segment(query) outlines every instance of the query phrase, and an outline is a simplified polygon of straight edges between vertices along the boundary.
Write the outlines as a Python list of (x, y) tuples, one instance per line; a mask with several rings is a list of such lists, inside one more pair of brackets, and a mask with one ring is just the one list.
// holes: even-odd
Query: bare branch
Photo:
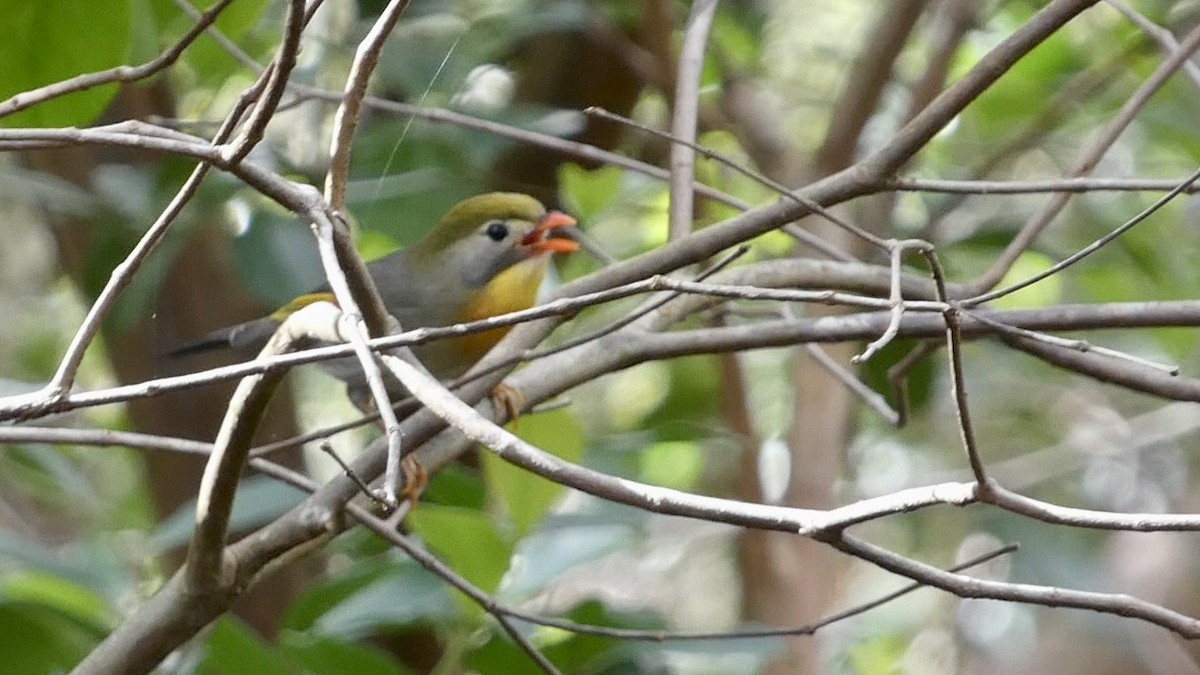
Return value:
[(283, 42), (276, 52), (271, 66), (264, 74), (266, 79), (263, 91), (238, 137), (222, 150), (222, 156), (229, 165), (238, 165), (262, 138), (267, 126), (273, 117), (295, 64), (301, 35), (306, 21), (305, 0), (288, 0)]
[[(1156, 43), (1160, 46), (1162, 52), (1168, 56), (1182, 49), (1180, 44), (1169, 30), (1155, 24), (1121, 0), (1105, 0), (1106, 4), (1113, 8), (1139, 28)], [(1189, 60), (1183, 64), (1183, 70), (1195, 87), (1200, 88), (1200, 67)]]
[(1183, 193), (1194, 194), (1199, 188), (1186, 178), (1172, 179), (1110, 178), (1084, 177), (1067, 177), (1059, 179), (1020, 181), (952, 180), (911, 178), (900, 178), (885, 182), (881, 187), (887, 190), (955, 194), (997, 195), (1002, 194), (1029, 194), (1051, 192), (1081, 192), (1104, 191), (1135, 192), (1143, 191), (1154, 192), (1170, 192), (1184, 186)]
[(975, 501), (974, 486), (969, 484), (944, 484), (897, 492), (883, 497), (865, 500), (827, 511), (752, 504), (732, 500), (701, 496), (613, 477), (568, 462), (528, 444), (484, 417), (431, 377), (398, 358), (384, 355), (383, 361), (391, 371), (427, 408), (472, 439), (485, 445), (502, 458), (546, 478), (607, 500), (636, 506), (653, 512), (699, 518), (756, 528), (788, 531), (812, 535), (893, 513), (906, 512), (937, 504), (964, 505)]
[[(1058, 273), (1102, 248), (1159, 210), (1170, 201), (1200, 180), (1200, 167), (1180, 184), (1117, 228), (1080, 250), (1039, 273), (1021, 281), (1000, 289), (974, 296), (963, 301), (964, 306), (972, 306), (999, 298), (1031, 285)], [(1200, 48), (1200, 26), (1196, 32), (1196, 46)]]
[(884, 5), (864, 41), (863, 50), (846, 80), (847, 84), (830, 112), (829, 128), (813, 162), (819, 171), (827, 174), (850, 166), (856, 158), (859, 140), (870, 117), (876, 113), (885, 87), (891, 82), (893, 67), (929, 0), (894, 0)]
[[(231, 512), (242, 470), (246, 463), (252, 437), (268, 401), (283, 374), (277, 370), (266, 373), (249, 376), (240, 382), (231, 400), (201, 481), (197, 499), (196, 526), (185, 566), (188, 592), (197, 595), (225, 593), (237, 574), (234, 560), (223, 555)], [(341, 334), (337, 325), (341, 313), (330, 303), (313, 303), (290, 315), (270, 339), (261, 352), (266, 355), (288, 351), (295, 342), (310, 338), (341, 342)]]
[[(714, 160), (731, 169), (777, 192), (781, 197), (809, 210), (849, 233), (879, 248), (887, 250), (887, 242), (841, 217), (799, 192), (793, 192), (787, 186), (742, 165), (717, 152), (704, 147), (694, 141), (665, 133), (597, 107), (586, 108), (584, 113), (607, 120), (621, 123), (648, 134), (670, 141), (673, 146), (686, 146), (693, 152)], [(811, 233), (807, 233), (790, 223), (790, 235), (812, 245), (836, 259), (850, 260), (854, 258)]]
[[(1179, 49), (1163, 62), (1131, 96), (1091, 145), (1087, 147), (1068, 173), (1072, 176), (1080, 176), (1091, 172), (1100, 160), (1147, 102), (1200, 46), (1200, 25), (1192, 30)], [(986, 272), (972, 284), (982, 294), (977, 297), (991, 299), (1022, 286), (1011, 287), (991, 294), (984, 293), (1000, 281), (1018, 258), (1064, 208), (1069, 198), (1069, 194), (1058, 194), (1049, 201), (1044, 208), (1029, 218)], [(1167, 193), (1172, 197), (1180, 192)], [(1195, 181), (1194, 177), (1187, 182)]]
[(993, 481), (980, 496), (980, 500), (1012, 512), (1047, 523), (1094, 529), (1145, 532), (1178, 531), (1195, 531), (1200, 528), (1200, 514), (1126, 513), (1117, 513), (1066, 507), (1026, 497), (1006, 489)]
[(851, 372), (836, 361), (817, 345), (807, 343), (805, 350), (825, 371), (829, 373), (839, 382), (846, 387), (865, 405), (881, 417), (884, 421), (893, 426), (899, 426), (901, 422), (901, 415), (889, 406), (884, 398), (871, 389)]
[(940, 95), (897, 133), (886, 146), (860, 162), (860, 168), (879, 176), (888, 176), (896, 171), (924, 146), (972, 101), (991, 85), (1018, 60), (1076, 16), (1100, 0), (1054, 0), (980, 59), (966, 75)]
[[(890, 317), (887, 327), (880, 337), (868, 344), (862, 353), (851, 358), (851, 362), (856, 364), (865, 362), (894, 339), (898, 331), (907, 307), (902, 294), (902, 260), (906, 251), (915, 251), (926, 253), (932, 251), (932, 245), (922, 240), (910, 240), (900, 241), (890, 240), (885, 243), (888, 249), (891, 262), (891, 279), (888, 302)], [(940, 300), (945, 301), (944, 297)]]
[[(333, 219), (319, 211), (313, 211), (314, 227), (320, 255), (327, 279), (343, 311), (340, 320), (344, 325), (339, 335), (351, 344), (383, 425), (387, 444), (388, 460), (383, 499), (393, 507), (399, 506), (397, 494), (400, 484), (401, 433), (398, 420), (374, 353), (367, 344), (370, 333), (357, 307), (347, 276), (343, 271), (334, 239), (336, 226)], [(375, 311), (386, 314), (386, 309), (382, 309), (382, 301), (369, 276), (362, 270), (362, 275), (371, 289), (369, 297), (376, 306)]]
[(994, 600), (1002, 600), (1053, 607), (1065, 607), (1135, 618), (1161, 626), (1188, 638), (1200, 638), (1200, 621), (1137, 598), (1124, 595), (1079, 591), (1053, 587), (991, 581), (948, 572), (901, 556), (845, 534), (829, 543), (846, 553), (865, 560), (893, 573), (939, 588), (963, 598), (984, 598)]
[[(717, 0), (698, 0), (692, 4), (684, 36), (676, 76), (673, 119), (671, 125), (671, 136), (695, 143), (699, 103), (699, 86), (708, 36), (716, 12)], [(670, 204), (668, 230), (670, 239), (675, 240), (687, 235), (691, 228), (693, 213), (694, 152), (689, 144), (677, 143), (670, 147)]]
[(332, 209), (338, 213), (346, 211), (345, 190), (348, 177), (352, 139), (360, 117), (360, 111), (370, 77), (378, 61), (384, 42), (409, 4), (409, 0), (390, 0), (375, 22), (365, 38), (359, 43), (341, 101), (334, 118), (334, 135), (332, 143), (330, 167), (326, 177), (325, 196)]

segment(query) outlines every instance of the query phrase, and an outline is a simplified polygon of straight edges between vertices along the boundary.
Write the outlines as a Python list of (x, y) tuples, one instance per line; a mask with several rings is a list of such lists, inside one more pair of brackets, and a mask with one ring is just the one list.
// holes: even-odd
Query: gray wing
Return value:
[(252, 356), (258, 353), (278, 327), (277, 323), (268, 316), (258, 319), (212, 331), (196, 339), (166, 351), (165, 355), (174, 358), (220, 349), (230, 348), (244, 355)]
[[(424, 302), (427, 293), (418, 285), (412, 283), (406, 251), (400, 250), (367, 264), (368, 273), (372, 276), (390, 313), (396, 317), (405, 329), (450, 323), (451, 309)], [(215, 330), (167, 351), (166, 356), (179, 357), (220, 349), (230, 348), (249, 357), (258, 353), (278, 327), (278, 323), (268, 316), (255, 320)], [(329, 292), (328, 284), (324, 284), (312, 293)]]
[(408, 249), (395, 252), (367, 264), (368, 271), (374, 280), (387, 309), (400, 323), (405, 330), (449, 323), (455, 309), (438, 302), (438, 292), (425, 284), (415, 283), (410, 270), (413, 266), (407, 259)]

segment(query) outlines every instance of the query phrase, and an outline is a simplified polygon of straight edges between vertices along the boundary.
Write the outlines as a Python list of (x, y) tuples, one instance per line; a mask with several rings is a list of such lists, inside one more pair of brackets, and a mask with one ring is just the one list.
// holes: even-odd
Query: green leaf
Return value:
[(1067, 32), (1055, 32), (1021, 59), (1001, 77), (997, 84), (981, 94), (964, 112), (962, 120), (965, 127), (977, 130), (984, 135), (1003, 138), (1011, 134), (1014, 127), (1037, 114), (1041, 108), (1039, 104), (1050, 99), (1069, 77), (1086, 65), (1085, 52), (1073, 50), (1071, 40)]
[(323, 614), (313, 625), (313, 632), (323, 635), (351, 639), (365, 637), (384, 628), (431, 622), (438, 619), (448, 619), (456, 616), (457, 610), (450, 599), (444, 581), (414, 564), (410, 563), (379, 579), (356, 590)]
[(624, 171), (616, 166), (606, 166), (593, 170), (586, 169), (576, 164), (563, 164), (558, 171), (562, 197), (567, 210), (583, 223), (604, 210), (618, 194)]
[[(899, 402), (894, 399), (889, 370), (916, 348), (918, 343), (912, 340), (894, 340), (886, 345), (876, 356), (861, 366), (860, 372), (865, 383), (873, 390), (886, 396), (891, 405), (898, 406)], [(910, 369), (902, 380), (906, 386), (907, 398), (910, 413), (923, 411), (930, 400), (936, 382), (935, 373), (939, 361), (936, 354), (922, 360)]]
[(422, 496), (422, 504), (445, 504), (482, 510), (488, 501), (486, 484), (480, 471), (472, 467), (468, 467), (461, 464), (452, 464), (439, 471), (432, 477), (429, 485)]
[[(513, 548), (496, 530), (484, 514), (474, 510), (447, 506), (423, 505), (409, 515), (408, 520), (416, 533), (428, 543), (429, 547), (456, 572), (486, 592), (491, 593), (496, 589), (509, 563)], [(479, 610), (476, 605), (460, 595), (455, 595), (474, 611)]]
[(380, 651), (367, 646), (347, 643), (334, 639), (290, 631), (286, 631), (279, 637), (285, 653), (302, 665), (304, 673), (314, 675), (342, 675), (346, 673), (357, 675), (401, 675), (411, 672), (401, 667)]
[[(566, 639), (555, 640), (545, 646), (546, 655), (557, 662), (577, 664), (592, 663), (596, 673), (645, 673), (666, 672), (661, 669), (662, 645), (655, 645), (652, 650), (638, 652), (636, 643), (621, 643), (597, 636), (575, 634)], [(602, 602), (593, 599), (582, 603), (572, 609), (567, 617), (571, 620), (586, 625), (617, 627), (647, 630), (663, 630), (667, 627), (662, 618), (653, 613), (642, 611), (624, 612), (614, 611)]]
[[(218, 88), (225, 84), (231, 76), (247, 77), (244, 67), (236, 61), (214, 40), (202, 36), (189, 46), (182, 56), (181, 61), (195, 76), (195, 83)], [(258, 45), (249, 43), (242, 37), (251, 33), (269, 3), (265, 0), (237, 0), (224, 8), (215, 22), (215, 27), (254, 57), (259, 58), (264, 57), (266, 44)], [(152, 0), (154, 14), (159, 26), (160, 48), (177, 40), (194, 25), (195, 21), (180, 10), (172, 0)], [(202, 13), (215, 4), (217, 0), (193, 0), (192, 4)], [(268, 34), (269, 41), (278, 43), (279, 35), (277, 28)]]
[(901, 661), (908, 646), (905, 640), (899, 636), (890, 634), (881, 635), (853, 647), (849, 652), (848, 656), (854, 673), (876, 673), (884, 675), (901, 671)]
[(541, 672), (525, 653), (518, 648), (507, 636), (502, 636), (494, 631), (487, 642), (467, 655), (466, 664), (470, 667), (472, 672), (487, 673), (504, 673), (508, 675), (534, 675)]
[[(281, 628), (301, 632), (308, 631), (327, 613), (351, 596), (393, 571), (396, 564), (385, 555), (357, 556), (351, 566), (306, 588), (300, 596), (291, 602), (280, 623)], [(346, 537), (362, 536), (362, 531), (347, 533)], [(346, 555), (342, 550), (334, 555)]]
[[(6, 0), (0, 2), (0, 16), (4, 16), (4, 35), (0, 45), (0, 100), (75, 76), (114, 67), (124, 62), (130, 50), (131, 0), (97, 0), (93, 2), (79, 2), (75, 0), (43, 0), (35, 2)], [(117, 92), (117, 85), (111, 84), (72, 93), (40, 104), (0, 120), (0, 125), (11, 127), (58, 127), (88, 124), (100, 114)]]
[[(7, 570), (17, 569), (27, 574), (43, 575), (60, 580), (64, 583), (88, 589), (98, 597), (108, 598), (117, 597), (130, 592), (129, 584), (128, 551), (122, 551), (120, 556), (114, 553), (114, 542), (126, 539), (106, 537), (99, 541), (78, 541), (52, 550), (45, 548), (43, 544), (13, 534), (0, 532), (0, 568)], [(73, 616), (80, 621), (89, 621), (97, 617), (89, 610)], [(106, 628), (111, 624), (106, 610), (100, 624)], [(85, 601), (80, 607), (88, 607)]]
[(105, 600), (87, 588), (62, 577), (36, 572), (24, 572), (7, 577), (0, 589), (0, 598), (10, 602), (25, 602), (39, 605), (53, 610), (63, 616), (93, 627), (99, 632), (111, 628), (113, 617)]
[(48, 673), (65, 672), (76, 665), (99, 640), (102, 635), (82, 630), (79, 625), (50, 608), (26, 603), (0, 603), (0, 653), (3, 657), (3, 670), (7, 673)]
[(705, 463), (703, 455), (695, 443), (684, 441), (665, 441), (648, 446), (640, 455), (641, 471), (641, 479), (646, 483), (681, 490), (688, 490), (693, 488), (703, 469)]
[[(495, 496), (519, 533), (522, 537), (538, 524), (563, 493), (564, 487), (524, 469), (513, 465), (490, 452), (483, 452), (482, 464), (489, 491)], [(584, 448), (583, 432), (578, 420), (568, 411), (562, 409), (521, 418), (516, 426), (515, 433), (528, 442), (568, 461), (577, 462), (582, 456)]]
[(543, 525), (520, 541), (515, 558), (521, 561), (507, 573), (501, 598), (505, 601), (517, 602), (533, 596), (556, 582), (562, 574), (580, 565), (617, 551), (630, 548), (646, 536), (639, 522), (615, 522), (614, 509), (627, 507), (613, 507), (569, 514), (553, 514)]
[[(239, 488), (231, 516), (231, 531), (240, 531), (263, 525), (299, 503), (305, 494), (294, 488), (262, 476), (253, 476), (243, 480)], [(161, 523), (158, 529), (151, 537), (149, 544), (154, 551), (169, 551), (186, 543), (191, 537), (195, 520), (195, 500), (189, 500)]]
[(209, 634), (205, 647), (205, 654), (200, 671), (210, 675), (238, 675), (244, 673), (254, 673), (258, 675), (292, 675), (297, 672), (295, 664), (263, 642), (246, 626), (239, 620), (226, 616), (218, 621)]

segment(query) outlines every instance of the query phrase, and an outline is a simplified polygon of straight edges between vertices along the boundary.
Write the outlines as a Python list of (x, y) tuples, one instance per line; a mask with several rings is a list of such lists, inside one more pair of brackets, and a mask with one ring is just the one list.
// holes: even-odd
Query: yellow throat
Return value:
[[(536, 300), (538, 291), (548, 267), (549, 256), (543, 255), (526, 260), (514, 265), (497, 275), (485, 286), (465, 303), (458, 318), (460, 322), (475, 321), (532, 307)], [(455, 350), (460, 351), (472, 363), (476, 361), (505, 336), (512, 327), (503, 327), (480, 332), (454, 339)]]

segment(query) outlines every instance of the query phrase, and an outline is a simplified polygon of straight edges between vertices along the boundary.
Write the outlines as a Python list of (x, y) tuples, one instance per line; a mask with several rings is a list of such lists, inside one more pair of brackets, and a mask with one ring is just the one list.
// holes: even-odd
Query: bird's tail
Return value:
[(310, 304), (321, 301), (337, 303), (333, 295), (326, 291), (319, 291), (297, 297), (268, 316), (233, 326), (217, 329), (188, 342), (175, 347), (163, 353), (168, 357), (182, 357), (219, 349), (231, 348), (246, 357), (252, 356), (264, 347), (271, 336), (282, 322), (293, 313)]
[(272, 316), (214, 330), (195, 339), (172, 348), (163, 354), (168, 357), (182, 357), (220, 349), (231, 349), (240, 355), (248, 358), (253, 356), (261, 350), (278, 327), (279, 322)]
[(163, 353), (163, 355), (172, 358), (180, 358), (219, 349), (226, 349), (232, 347), (232, 338), (237, 326), (218, 329), (210, 332), (195, 339), (173, 347)]

